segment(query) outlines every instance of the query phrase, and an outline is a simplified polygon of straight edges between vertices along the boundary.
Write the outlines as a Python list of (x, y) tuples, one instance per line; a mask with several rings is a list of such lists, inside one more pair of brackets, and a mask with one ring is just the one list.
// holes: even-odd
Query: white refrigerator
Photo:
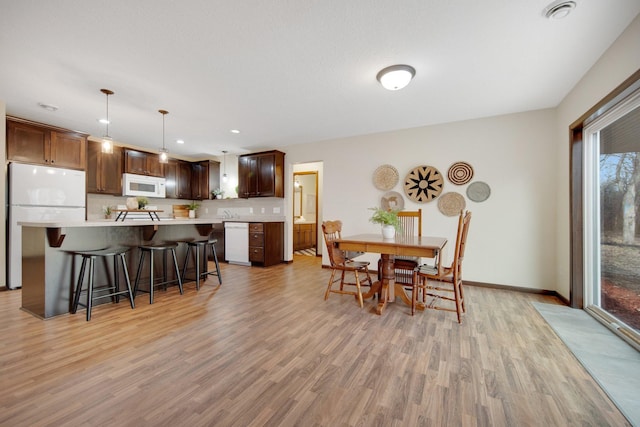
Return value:
[(15, 163), (9, 163), (9, 232), (7, 250), (7, 288), (12, 289), (22, 287), (22, 237), (20, 221), (31, 221), (35, 222), (69, 220), (74, 221), (81, 221), (85, 219), (86, 184), (84, 171), (66, 169)]

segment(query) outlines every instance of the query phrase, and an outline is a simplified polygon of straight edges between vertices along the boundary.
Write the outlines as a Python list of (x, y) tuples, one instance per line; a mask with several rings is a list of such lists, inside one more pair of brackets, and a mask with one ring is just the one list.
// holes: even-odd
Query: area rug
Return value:
[(306, 249), (302, 250), (299, 250), (294, 252), (295, 255), (312, 256), (316, 256), (316, 252), (315, 249)]
[(565, 306), (539, 303), (534, 302), (533, 305), (558, 336), (565, 344), (616, 405), (633, 426), (640, 426), (640, 405), (637, 400), (640, 395), (640, 353), (584, 311)]

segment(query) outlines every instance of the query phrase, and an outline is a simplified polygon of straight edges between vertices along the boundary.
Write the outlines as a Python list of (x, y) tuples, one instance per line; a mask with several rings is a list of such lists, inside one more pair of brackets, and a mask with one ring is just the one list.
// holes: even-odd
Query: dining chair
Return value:
[[(418, 296), (421, 292), (425, 308), (457, 312), (458, 323), (462, 323), (461, 315), (466, 311), (465, 307), (462, 278), (462, 265), (464, 257), (468, 232), (472, 214), (468, 210), (465, 214), (461, 211), (459, 216), (454, 257), (451, 266), (438, 269), (438, 266), (422, 265), (414, 269), (412, 284), (412, 303), (411, 312), (414, 316)], [(431, 301), (426, 305), (426, 297), (432, 297)], [(455, 308), (450, 307), (451, 302), (455, 303)], [(453, 292), (453, 297), (449, 295)], [(443, 305), (439, 304), (444, 301)]]
[[(341, 235), (342, 225), (341, 221), (324, 221), (322, 224), (323, 233), (332, 270), (328, 285), (324, 296), (325, 302), (328, 298), (330, 293), (334, 293), (352, 295), (356, 296), (361, 308), (363, 307), (363, 298), (361, 288), (363, 286), (372, 286), (372, 281), (368, 269), (370, 263), (367, 261), (354, 261), (347, 258), (344, 251), (339, 249), (335, 244), (335, 239), (340, 239)], [(346, 282), (345, 276), (347, 272), (353, 272), (355, 277), (355, 282)], [(345, 285), (357, 287), (355, 291), (344, 290)], [(338, 289), (334, 289), (333, 286), (338, 281), (340, 284)], [(360, 279), (359, 273), (364, 273), (364, 279)], [(335, 276), (339, 271), (340, 277), (336, 279)]]
[[(399, 211), (398, 214), (401, 226), (401, 230), (396, 232), (396, 236), (422, 236), (422, 209), (414, 211)], [(396, 256), (394, 262), (395, 279), (397, 283), (401, 283), (407, 285), (412, 286), (413, 271), (420, 263), (420, 257), (404, 256)], [(378, 279), (381, 280), (382, 260), (378, 259)]]

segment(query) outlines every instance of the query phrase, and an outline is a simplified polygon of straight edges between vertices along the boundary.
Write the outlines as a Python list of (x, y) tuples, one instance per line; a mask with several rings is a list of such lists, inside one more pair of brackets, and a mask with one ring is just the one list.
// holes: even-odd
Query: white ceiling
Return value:
[[(640, 11), (640, 0), (578, 0), (575, 11), (564, 20), (549, 20), (542, 16), (548, 0), (254, 0), (232, 1), (210, 0), (120, 0), (2, 1), (0, 17), (0, 100), (6, 102), (7, 114), (102, 136), (106, 129), (96, 120), (105, 116), (106, 100), (99, 88), (109, 88), (116, 93), (109, 98), (110, 134), (117, 141), (156, 150), (162, 147), (162, 117), (157, 109), (167, 109), (165, 139), (169, 153), (192, 157), (219, 155), (223, 149), (236, 153), (550, 107), (555, 107)], [(409, 87), (395, 92), (384, 90), (375, 79), (379, 69), (398, 63), (412, 65), (418, 72)], [(55, 112), (45, 111), (37, 103), (51, 104), (60, 108)], [(232, 128), (242, 130), (238, 135), (229, 133)], [(186, 140), (182, 146), (175, 143), (178, 138)]]

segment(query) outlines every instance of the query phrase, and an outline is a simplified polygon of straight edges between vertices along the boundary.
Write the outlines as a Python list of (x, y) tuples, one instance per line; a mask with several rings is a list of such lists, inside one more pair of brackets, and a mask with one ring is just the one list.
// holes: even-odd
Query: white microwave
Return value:
[(124, 173), (122, 181), (123, 196), (138, 196), (160, 198), (166, 198), (166, 179), (162, 177), (157, 177)]

